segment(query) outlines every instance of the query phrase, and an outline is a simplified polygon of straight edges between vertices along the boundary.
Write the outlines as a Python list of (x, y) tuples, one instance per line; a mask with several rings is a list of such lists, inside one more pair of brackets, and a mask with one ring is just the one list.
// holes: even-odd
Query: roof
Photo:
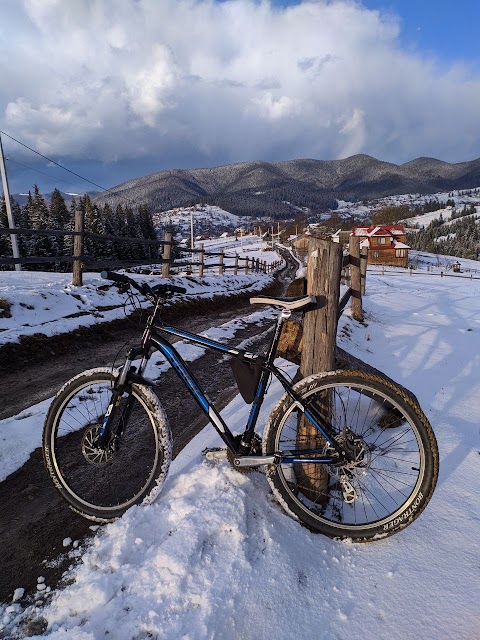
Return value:
[(377, 226), (361, 227), (354, 227), (352, 231), (352, 235), (362, 237), (382, 236), (386, 236), (405, 235), (405, 231), (403, 225), (375, 225)]

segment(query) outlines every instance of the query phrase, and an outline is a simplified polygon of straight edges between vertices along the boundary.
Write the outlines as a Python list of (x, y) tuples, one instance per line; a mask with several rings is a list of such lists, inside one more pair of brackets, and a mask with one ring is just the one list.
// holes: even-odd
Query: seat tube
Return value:
[(277, 322), (275, 327), (275, 331), (268, 351), (266, 360), (268, 365), (272, 365), (274, 361), (278, 345), (283, 327), (283, 323), (291, 316), (291, 311), (288, 309), (282, 309), (278, 317)]

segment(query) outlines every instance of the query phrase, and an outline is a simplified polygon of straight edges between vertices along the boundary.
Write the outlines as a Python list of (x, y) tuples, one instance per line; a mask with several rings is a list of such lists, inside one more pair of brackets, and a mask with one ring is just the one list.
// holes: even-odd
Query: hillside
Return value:
[(124, 202), (126, 198), (138, 204), (148, 204), (155, 212), (201, 202), (217, 205), (237, 215), (276, 215), (282, 217), (295, 214), (299, 208), (308, 208), (315, 213), (335, 206), (335, 200), (351, 200), (381, 198), (388, 195), (408, 193), (430, 193), (476, 187), (480, 182), (480, 159), (454, 164), (444, 162), (431, 158), (419, 158), (401, 165), (381, 161), (366, 155), (356, 155), (345, 159), (329, 161), (306, 159), (272, 163), (259, 161), (235, 164), (212, 168), (164, 171), (128, 181), (96, 197), (95, 201), (100, 204), (107, 202), (114, 206)]

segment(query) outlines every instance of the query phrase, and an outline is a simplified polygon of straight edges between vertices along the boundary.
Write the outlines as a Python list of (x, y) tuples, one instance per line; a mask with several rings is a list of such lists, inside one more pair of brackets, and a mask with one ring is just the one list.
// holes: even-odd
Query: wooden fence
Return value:
[[(82, 274), (86, 267), (91, 270), (97, 268), (115, 268), (148, 265), (161, 265), (161, 272), (149, 268), (149, 273), (160, 274), (164, 277), (169, 277), (172, 273), (172, 269), (183, 269), (192, 272), (197, 269), (199, 277), (203, 277), (205, 269), (218, 269), (218, 273), (222, 275), (229, 269), (236, 275), (242, 270), (246, 275), (250, 272), (259, 272), (268, 273), (276, 269), (280, 265), (281, 261), (270, 263), (246, 256), (226, 256), (225, 252), (207, 252), (201, 244), (200, 249), (182, 248), (178, 247), (173, 241), (172, 234), (167, 232), (164, 240), (153, 240), (93, 233), (84, 230), (84, 214), (78, 209), (75, 213), (75, 227), (73, 231), (57, 230), (36, 230), (20, 228), (0, 228), (0, 234), (8, 235), (60, 237), (73, 236), (73, 254), (69, 256), (60, 256), (13, 258), (0, 258), (0, 265), (52, 264), (72, 263), (73, 284), (80, 287), (83, 283)], [(95, 256), (84, 254), (85, 239), (103, 242), (110, 242), (143, 245), (149, 247), (162, 248), (162, 258), (156, 257), (145, 260), (134, 260), (130, 261), (109, 259), (99, 261)], [(173, 247), (177, 253), (192, 255), (190, 261), (172, 257)], [(218, 258), (217, 262), (211, 262), (211, 258)], [(233, 261), (233, 264), (227, 264), (226, 259)], [(192, 259), (198, 254), (198, 260)]]
[[(287, 321), (279, 348), (280, 354), (300, 364), (300, 373), (303, 378), (315, 372), (333, 370), (335, 363), (336, 337), (338, 320), (347, 304), (351, 300), (352, 318), (363, 323), (362, 295), (365, 291), (367, 267), (367, 250), (360, 250), (360, 241), (358, 237), (350, 237), (349, 255), (344, 255), (340, 245), (329, 239), (316, 237), (312, 235), (309, 240), (306, 284), (303, 290), (306, 294), (315, 296), (317, 300), (317, 308), (304, 314), (303, 323), (293, 320)], [(345, 290), (341, 294), (341, 283)]]

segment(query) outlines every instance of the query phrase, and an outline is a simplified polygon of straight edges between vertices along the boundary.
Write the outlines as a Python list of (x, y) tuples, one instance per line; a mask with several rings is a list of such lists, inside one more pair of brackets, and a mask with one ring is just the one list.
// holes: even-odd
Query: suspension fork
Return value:
[[(101, 427), (98, 434), (97, 443), (100, 448), (105, 449), (111, 444), (111, 435), (117, 441), (122, 435), (132, 413), (134, 402), (130, 380), (133, 376), (140, 377), (144, 371), (149, 359), (148, 349), (146, 349), (149, 337), (149, 331), (146, 330), (142, 342), (142, 346), (136, 349), (134, 348), (129, 350), (127, 357), (118, 377), (114, 384), (110, 401), (104, 416)], [(115, 431), (112, 427), (121, 402), (126, 391), (128, 397), (122, 412), (122, 418)], [(139, 356), (143, 356), (142, 357), (137, 373), (136, 367), (132, 365), (133, 360)]]

